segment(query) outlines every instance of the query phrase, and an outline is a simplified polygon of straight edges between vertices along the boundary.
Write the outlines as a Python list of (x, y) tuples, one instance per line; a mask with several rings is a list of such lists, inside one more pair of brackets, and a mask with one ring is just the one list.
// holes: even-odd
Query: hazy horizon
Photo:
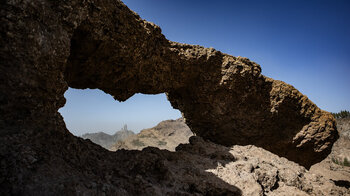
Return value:
[(124, 102), (120, 102), (113, 99), (111, 95), (107, 94), (100, 90), (96, 89), (85, 89), (85, 90), (69, 88), (65, 94), (67, 100), (65, 106), (59, 110), (63, 117), (67, 127), (74, 135), (79, 136), (85, 133), (106, 132), (104, 133), (113, 134), (127, 124), (129, 130), (138, 133), (140, 130), (153, 127), (163, 120), (176, 119), (181, 117), (180, 111), (172, 108), (164, 93), (155, 95), (136, 94)]
[[(160, 26), (164, 35), (170, 40), (183, 43), (195, 44), (214, 48), (228, 54), (247, 57), (261, 65), (263, 74), (274, 79), (283, 81), (292, 85), (322, 109), (331, 112), (338, 112), (342, 110), (350, 110), (350, 74), (350, 27), (349, 23), (350, 13), (350, 1), (336, 1), (314, 0), (306, 1), (299, 0), (291, 1), (278, 1), (274, 0), (260, 1), (255, 0), (241, 1), (168, 1), (150, 0), (146, 1), (132, 0), (125, 0), (124, 3), (143, 18)], [(66, 93), (67, 103), (65, 107), (60, 109), (69, 130), (73, 133), (103, 131), (107, 133), (113, 133), (121, 128), (126, 123), (131, 130), (137, 132), (142, 129), (152, 127), (163, 120), (181, 118), (180, 111), (172, 109), (164, 94), (154, 95), (147, 95), (137, 94), (121, 104), (99, 90), (83, 90), (69, 89)]]

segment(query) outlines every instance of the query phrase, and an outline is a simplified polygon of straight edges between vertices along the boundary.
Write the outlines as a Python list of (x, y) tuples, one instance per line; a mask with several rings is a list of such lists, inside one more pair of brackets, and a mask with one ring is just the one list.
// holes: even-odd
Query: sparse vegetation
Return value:
[(349, 168), (350, 164), (347, 158), (344, 158), (343, 166), (344, 164), (344, 166), (348, 166)]
[(345, 157), (343, 161), (339, 160), (335, 158), (332, 158), (332, 162), (334, 162), (336, 164), (344, 166), (350, 167), (350, 163), (348, 159)]
[(150, 137), (150, 135), (146, 135), (145, 134), (138, 136), (141, 138), (146, 138)]
[(157, 137), (155, 135), (151, 134), (141, 134), (140, 133), (139, 138), (152, 138), (156, 139)]
[(350, 117), (350, 112), (346, 110), (341, 110), (340, 112), (336, 113), (332, 113), (333, 116), (337, 119)]
[(144, 146), (146, 145), (141, 141), (138, 139), (136, 139), (131, 142), (131, 143), (136, 146), (141, 146), (139, 147)]
[(158, 141), (158, 145), (161, 146), (163, 146), (167, 144), (167, 142), (163, 141)]

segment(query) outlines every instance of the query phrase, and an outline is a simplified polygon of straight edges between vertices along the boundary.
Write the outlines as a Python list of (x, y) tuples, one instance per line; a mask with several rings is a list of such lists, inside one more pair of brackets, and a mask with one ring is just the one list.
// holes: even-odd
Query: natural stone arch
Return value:
[(102, 17), (94, 17), (88, 18), (76, 29), (71, 42), (71, 54), (67, 63), (66, 78), (69, 85), (75, 88), (98, 88), (114, 96), (117, 100), (122, 101), (137, 93), (156, 93), (167, 92), (168, 98), (174, 107), (182, 111), (187, 123), (196, 134), (217, 143), (229, 146), (235, 144), (245, 145), (252, 144), (265, 148), (281, 156), (286, 157), (307, 167), (323, 159), (329, 152), (332, 143), (336, 137), (333, 119), (329, 114), (320, 110), (303, 95), (291, 86), (280, 81), (276, 81), (261, 75), (261, 69), (259, 65), (244, 58), (227, 55), (213, 49), (172, 42), (165, 39), (159, 27), (151, 23), (144, 21), (129, 12), (117, 19), (117, 28)]
[[(66, 131), (63, 121), (57, 110), (64, 105), (63, 92), (70, 86), (76, 88), (98, 88), (112, 95), (119, 101), (125, 100), (135, 93), (143, 93), (150, 94), (166, 92), (173, 107), (182, 111), (187, 123), (196, 134), (214, 142), (228, 146), (235, 144), (254, 144), (308, 167), (326, 157), (337, 137), (334, 120), (330, 114), (321, 110), (305, 96), (289, 85), (263, 76), (259, 65), (246, 58), (230, 56), (210, 48), (177, 43), (169, 41), (162, 35), (159, 27), (142, 19), (119, 1), (101, 1), (94, 3), (70, 1), (65, 3), (51, 2), (17, 5), (20, 9), (8, 12), (19, 12), (18, 16), (14, 15), (2, 18), (3, 38), (0, 45), (7, 46), (1, 49), (1, 72), (5, 73), (2, 79), (1, 90), (1, 115), (4, 119), (1, 124), (5, 134), (22, 132), (27, 134), (46, 129), (62, 132)], [(18, 26), (6, 26), (12, 20), (18, 20)], [(34, 19), (23, 15), (21, 9), (26, 10)]]

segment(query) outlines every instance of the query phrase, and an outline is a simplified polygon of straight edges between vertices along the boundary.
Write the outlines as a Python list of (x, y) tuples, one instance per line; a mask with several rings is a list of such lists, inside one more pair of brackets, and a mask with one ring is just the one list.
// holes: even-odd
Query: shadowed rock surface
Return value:
[(193, 134), (189, 128), (184, 122), (183, 118), (175, 120), (168, 120), (160, 122), (158, 125), (152, 128), (142, 130), (140, 133), (130, 136), (124, 139), (117, 142), (111, 146), (110, 150), (115, 151), (120, 149), (133, 150), (141, 150), (144, 148), (149, 146), (154, 147), (161, 149), (165, 149), (171, 151), (175, 151), (175, 148), (180, 144), (188, 143), (190, 138)]
[(115, 133), (116, 134), (110, 135), (108, 134), (103, 132), (93, 133), (87, 133), (82, 135), (81, 137), (84, 139), (89, 139), (93, 142), (107, 149), (111, 148), (113, 144), (114, 144), (119, 141), (125, 140), (128, 137), (135, 134), (131, 131), (126, 129), (127, 128), (123, 128)]
[[(236, 157), (241, 156), (241, 161), (234, 160), (228, 161), (223, 167), (220, 161), (222, 158), (219, 152), (215, 155), (211, 154), (211, 159), (217, 159), (218, 167), (207, 171), (213, 172), (221, 179), (238, 187), (243, 191), (244, 195), (301, 195), (314, 194), (319, 195), (336, 194), (343, 195), (350, 194), (350, 167), (342, 165), (344, 158), (350, 159), (350, 145), (350, 118), (345, 119), (337, 119), (337, 127), (340, 133), (340, 137), (333, 146), (332, 152), (326, 159), (319, 163), (312, 166), (309, 171), (291, 162), (258, 148), (251, 146), (234, 146), (230, 148), (229, 153), (231, 153)], [(177, 120), (170, 120), (161, 122), (156, 127), (144, 130), (137, 134), (115, 144), (111, 150), (122, 149), (142, 149), (148, 146), (156, 147), (174, 151), (173, 147), (181, 143), (187, 143), (189, 138), (192, 134), (181, 118)], [(197, 139), (202, 146), (200, 152), (213, 150), (214, 146), (199, 139)], [(326, 184), (322, 189), (330, 188), (329, 192), (325, 192), (321, 190), (317, 192), (311, 191), (310, 187), (318, 186), (323, 180)], [(170, 142), (174, 145), (159, 145), (159, 141)], [(280, 175), (284, 176), (284, 181), (280, 182)], [(291, 182), (297, 176), (301, 177), (296, 181)], [(183, 149), (184, 145), (180, 145), (177, 149)], [(338, 164), (334, 163), (334, 159), (339, 160)], [(281, 184), (286, 181), (290, 181), (286, 185)], [(288, 172), (287, 177), (281, 173)], [(334, 187), (333, 185), (344, 188), (345, 189)], [(138, 143), (132, 142), (136, 140), (140, 142)], [(215, 149), (223, 147), (215, 146)], [(334, 190), (332, 194), (332, 186)], [(138, 145), (141, 142), (142, 146)]]
[[(254, 144), (307, 167), (320, 161), (328, 155), (334, 142), (338, 138), (334, 118), (327, 112), (321, 110), (305, 96), (288, 84), (262, 76), (260, 66), (246, 58), (230, 56), (210, 48), (177, 43), (169, 41), (162, 35), (159, 27), (142, 19), (118, 0), (84, 1), (57, 1), (41, 0), (15, 1), (5, 0), (0, 5), (0, 117), (0, 156), (1, 160), (0, 175), (1, 190), (3, 194), (52, 195), (109, 193), (158, 195), (166, 193), (219, 195), (220, 194), (241, 194), (237, 188), (204, 171), (204, 166), (191, 173), (193, 165), (177, 166), (172, 170), (171, 165), (163, 165), (177, 153), (155, 150), (145, 150), (141, 152), (110, 152), (88, 141), (74, 137), (66, 128), (58, 109), (65, 104), (64, 93), (69, 86), (75, 88), (98, 88), (111, 95), (122, 102), (136, 93), (152, 94), (166, 92), (173, 107), (182, 111), (188, 125), (196, 134), (214, 142), (228, 146), (235, 144)], [(187, 174), (186, 178), (174, 182), (175, 172)], [(169, 174), (171, 180), (167, 181), (167, 171), (175, 171)], [(185, 156), (173, 160), (186, 161)], [(198, 178), (209, 180), (198, 182)]]
[(308, 167), (326, 157), (338, 136), (335, 127), (334, 118), (327, 112), (321, 110), (305, 96), (288, 84), (262, 76), (260, 66), (246, 58), (231, 56), (209, 48), (172, 42), (166, 39), (158, 26), (143, 20), (119, 1), (109, 0), (94, 2), (67, 1), (43, 1), (12, 2), (7, 1), (1, 5), (1, 83), (1, 126), (8, 132), (30, 132), (31, 126), (36, 131), (52, 126), (56, 130), (65, 132), (64, 124), (57, 110), (64, 105), (65, 101), (63, 94), (68, 86), (75, 88), (98, 88), (112, 95), (119, 101), (124, 101), (136, 93), (152, 94), (166, 92), (173, 107), (182, 111), (188, 125), (194, 133), (213, 142), (227, 146), (235, 144), (245, 145), (250, 144), (256, 145)]

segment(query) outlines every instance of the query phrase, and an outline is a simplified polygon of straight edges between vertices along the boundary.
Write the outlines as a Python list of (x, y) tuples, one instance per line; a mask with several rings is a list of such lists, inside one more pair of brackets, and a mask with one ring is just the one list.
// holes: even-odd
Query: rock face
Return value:
[(119, 101), (124, 101), (136, 93), (152, 94), (166, 92), (173, 107), (182, 111), (188, 126), (198, 135), (219, 144), (229, 146), (235, 144), (246, 145), (251, 143), (308, 167), (313, 164), (322, 160), (329, 154), (333, 143), (338, 138), (334, 118), (327, 112), (321, 110), (305, 96), (288, 84), (262, 76), (260, 66), (246, 58), (230, 56), (210, 48), (177, 43), (169, 41), (162, 35), (159, 27), (142, 19), (119, 1), (104, 0), (92, 3), (76, 1), (63, 2), (43, 0), (24, 3), (9, 0), (1, 4), (1, 80), (0, 113), (2, 117), (1, 124), (3, 135), (18, 133), (26, 134), (31, 138), (31, 132), (67, 132), (60, 114), (56, 111), (66, 103), (63, 94), (68, 86), (75, 88), (98, 88), (112, 95)]
[(324, 176), (324, 177), (342, 185), (345, 187), (350, 188), (350, 118), (345, 118), (341, 119), (337, 119), (337, 127), (340, 134), (340, 137), (333, 146), (332, 151), (326, 159), (319, 163), (312, 166), (310, 169), (311, 172)]
[(89, 139), (93, 142), (107, 149), (111, 148), (113, 144), (114, 144), (119, 141), (125, 140), (128, 137), (135, 134), (133, 132), (129, 130), (122, 129), (122, 130), (116, 132), (115, 134), (111, 135), (107, 134), (103, 132), (93, 133), (87, 133), (82, 135), (81, 137), (84, 139)]
[[(329, 158), (334, 160), (340, 162), (344, 163), (344, 159), (348, 161), (348, 166), (350, 166), (350, 118), (348, 117), (349, 118), (337, 119), (337, 125), (340, 135), (340, 137), (333, 146), (331, 154), (330, 153)], [(350, 170), (349, 169), (349, 174), (350, 174)], [(349, 181), (350, 179), (350, 175), (349, 176)]]
[(141, 150), (146, 147), (150, 146), (151, 147), (155, 147), (161, 149), (165, 149), (171, 151), (175, 151), (175, 148), (180, 144), (188, 143), (190, 138), (193, 134), (189, 128), (184, 122), (183, 118), (175, 120), (168, 120), (160, 122), (158, 125), (152, 128), (142, 130), (140, 133), (130, 136), (126, 138), (115, 143), (109, 150), (114, 151), (121, 149), (132, 150)]
[[(223, 181), (216, 182), (217, 177), (204, 172), (205, 167), (198, 168), (199, 171), (192, 172), (192, 164), (171, 168), (167, 161), (186, 161), (186, 157), (172, 158), (177, 154), (152, 149), (141, 152), (110, 152), (87, 141), (75, 137), (69, 133), (58, 110), (66, 102), (63, 95), (69, 86), (75, 88), (98, 88), (112, 95), (119, 101), (123, 101), (136, 93), (152, 94), (166, 92), (172, 105), (182, 111), (188, 125), (197, 135), (216, 143), (228, 146), (235, 144), (254, 144), (307, 167), (320, 161), (328, 155), (334, 142), (338, 138), (334, 118), (328, 113), (321, 110), (305, 96), (288, 84), (262, 76), (260, 66), (246, 58), (230, 56), (210, 48), (177, 43), (169, 41), (162, 35), (159, 27), (142, 19), (118, 0), (84, 1), (55, 1), (43, 0), (13, 1), (7, 0), (0, 3), (0, 117), (0, 181), (2, 193), (7, 194), (45, 195), (56, 194), (64, 195), (78, 193), (93, 194), (97, 191), (108, 193), (139, 194), (149, 190), (148, 194), (171, 192), (207, 194), (240, 194), (237, 188)], [(176, 171), (188, 176), (169, 185), (167, 179), (175, 180)], [(213, 180), (197, 182), (200, 177)]]

